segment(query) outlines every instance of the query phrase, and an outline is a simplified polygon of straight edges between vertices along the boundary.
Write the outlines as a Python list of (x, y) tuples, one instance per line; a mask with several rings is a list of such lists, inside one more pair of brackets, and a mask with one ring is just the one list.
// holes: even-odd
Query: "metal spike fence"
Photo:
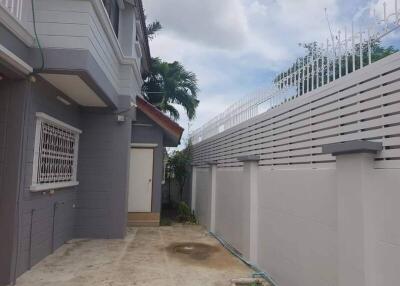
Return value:
[(271, 87), (247, 96), (230, 106), (222, 113), (212, 119), (202, 126), (191, 133), (190, 138), (194, 144), (213, 136), (238, 124), (294, 98), (310, 92), (364, 67), (374, 62), (373, 54), (382, 38), (396, 31), (400, 26), (400, 19), (399, 0), (392, 0), (392, 8), (390, 12), (386, 2), (383, 3), (380, 11), (373, 10), (368, 13), (369, 22), (366, 28), (356, 30), (353, 22), (349, 30), (346, 26), (343, 31), (340, 30), (323, 44), (313, 43), (307, 46), (308, 52), (306, 56), (298, 58), (295, 63), (285, 71), (278, 74), (273, 81)]

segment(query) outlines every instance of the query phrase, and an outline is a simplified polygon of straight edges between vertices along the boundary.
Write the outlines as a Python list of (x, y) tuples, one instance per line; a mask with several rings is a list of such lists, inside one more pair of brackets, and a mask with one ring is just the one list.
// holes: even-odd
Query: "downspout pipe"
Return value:
[(255, 265), (242, 256), (238, 251), (227, 242), (223, 239), (214, 233), (210, 232), (208, 234), (218, 240), (220, 244), (232, 254), (253, 270), (254, 272), (252, 275), (253, 278), (262, 278), (272, 285), (273, 286), (278, 286), (277, 284), (267, 272), (261, 270)]
[(29, 261), (28, 270), (30, 270), (32, 266), (32, 249), (33, 231), (33, 224), (34, 216), (36, 209), (31, 209), (30, 218), (29, 238), (29, 252), (28, 254), (29, 256), (28, 263)]

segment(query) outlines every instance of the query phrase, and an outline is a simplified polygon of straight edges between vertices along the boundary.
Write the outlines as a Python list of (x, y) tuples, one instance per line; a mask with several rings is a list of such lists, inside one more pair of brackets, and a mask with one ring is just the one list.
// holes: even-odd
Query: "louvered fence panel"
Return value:
[(400, 168), (400, 54), (397, 53), (305, 95), (292, 100), (206, 140), (194, 145), (193, 159), (195, 164), (205, 166), (209, 160), (217, 160), (220, 167), (236, 167), (242, 164), (236, 160), (237, 156), (256, 154), (261, 156), (260, 164), (277, 168), (328, 168), (334, 166), (335, 157), (328, 154), (322, 154), (322, 145), (332, 143), (361, 139), (382, 142), (385, 149), (376, 157), (376, 168)]

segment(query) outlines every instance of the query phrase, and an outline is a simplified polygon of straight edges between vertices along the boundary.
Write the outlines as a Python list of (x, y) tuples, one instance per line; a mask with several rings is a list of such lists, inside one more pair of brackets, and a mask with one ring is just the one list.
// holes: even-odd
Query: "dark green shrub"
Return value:
[(180, 202), (178, 206), (178, 221), (190, 223), (197, 224), (197, 220), (193, 212), (192, 213), (188, 205), (184, 202)]

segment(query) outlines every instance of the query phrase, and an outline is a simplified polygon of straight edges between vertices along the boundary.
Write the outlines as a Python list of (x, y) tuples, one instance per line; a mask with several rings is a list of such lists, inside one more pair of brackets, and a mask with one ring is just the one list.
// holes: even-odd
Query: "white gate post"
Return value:
[(191, 194), (191, 208), (192, 212), (195, 212), (196, 210), (196, 194), (197, 188), (196, 190), (197, 180), (197, 169), (195, 165), (192, 165), (192, 177)]
[(257, 265), (258, 261), (258, 170), (258, 163), (261, 158), (257, 155), (250, 155), (248, 156), (243, 156), (236, 158), (240, 161), (244, 163), (243, 167), (246, 185), (248, 186), (249, 194), (249, 209), (248, 207), (249, 213), (249, 261)]
[(207, 163), (210, 165), (211, 171), (211, 182), (210, 186), (211, 190), (210, 203), (210, 231), (211, 233), (215, 233), (215, 225), (216, 217), (215, 219), (216, 213), (216, 186), (217, 166), (217, 161), (211, 161)]
[(370, 188), (370, 175), (373, 170), (373, 166), (375, 154), (382, 149), (382, 144), (374, 142), (357, 140), (343, 143), (330, 144), (323, 146), (323, 153), (331, 153), (336, 156), (337, 188), (337, 205), (338, 211), (337, 215), (338, 233), (338, 286), (352, 286), (356, 285), (373, 286), (379, 286), (376, 279), (376, 258), (375, 254), (377, 231), (376, 215), (374, 206), (376, 191)]

